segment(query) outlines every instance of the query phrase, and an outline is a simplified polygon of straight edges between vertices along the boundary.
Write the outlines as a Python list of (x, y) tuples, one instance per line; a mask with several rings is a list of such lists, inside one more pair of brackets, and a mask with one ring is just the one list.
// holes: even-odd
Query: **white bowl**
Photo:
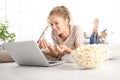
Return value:
[(105, 51), (101, 46), (97, 45), (85, 45), (83, 46), (82, 46), (78, 48), (75, 50), (73, 50), (71, 54), (72, 54), (74, 61), (80, 68), (88, 69), (95, 68), (99, 66), (104, 62), (106, 53)]

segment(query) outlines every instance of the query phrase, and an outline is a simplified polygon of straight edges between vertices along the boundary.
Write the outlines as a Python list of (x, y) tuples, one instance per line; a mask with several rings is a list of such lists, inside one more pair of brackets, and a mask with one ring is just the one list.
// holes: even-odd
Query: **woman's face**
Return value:
[(53, 31), (59, 35), (63, 33), (68, 23), (68, 19), (64, 20), (65, 19), (57, 15), (53, 15), (49, 17), (49, 23), (51, 26)]

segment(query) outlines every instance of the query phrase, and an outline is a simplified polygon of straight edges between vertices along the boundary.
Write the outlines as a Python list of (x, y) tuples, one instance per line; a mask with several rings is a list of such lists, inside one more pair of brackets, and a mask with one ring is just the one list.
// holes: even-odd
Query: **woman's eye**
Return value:
[(55, 23), (55, 25), (58, 25), (58, 23)]
[(49, 24), (52, 26), (53, 26), (53, 24)]
[(58, 25), (57, 21), (56, 23), (51, 23), (50, 26), (52, 26), (55, 25), (53, 26)]

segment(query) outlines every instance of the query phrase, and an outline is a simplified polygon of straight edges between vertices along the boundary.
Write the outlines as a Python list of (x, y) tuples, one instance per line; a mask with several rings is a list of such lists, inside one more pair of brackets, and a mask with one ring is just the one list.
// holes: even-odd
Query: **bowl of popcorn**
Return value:
[(106, 52), (100, 45), (94, 44), (92, 45), (86, 45), (79, 47), (76, 49), (72, 51), (72, 54), (71, 52), (74, 62), (81, 68), (86, 69), (90, 69), (95, 68), (99, 66), (104, 62), (105, 58)]

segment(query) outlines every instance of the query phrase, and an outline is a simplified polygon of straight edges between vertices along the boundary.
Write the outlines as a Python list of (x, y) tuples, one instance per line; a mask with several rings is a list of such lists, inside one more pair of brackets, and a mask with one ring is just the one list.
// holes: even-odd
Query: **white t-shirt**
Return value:
[(77, 25), (72, 25), (74, 26), (70, 26), (70, 32), (71, 32), (66, 40), (64, 41), (61, 40), (58, 35), (57, 35), (53, 32), (52, 31), (52, 35), (53, 43), (56, 44), (61, 45), (65, 45), (70, 48), (73, 49), (75, 49), (75, 44), (83, 44), (84, 42), (84, 37), (83, 32), (81, 27)]

